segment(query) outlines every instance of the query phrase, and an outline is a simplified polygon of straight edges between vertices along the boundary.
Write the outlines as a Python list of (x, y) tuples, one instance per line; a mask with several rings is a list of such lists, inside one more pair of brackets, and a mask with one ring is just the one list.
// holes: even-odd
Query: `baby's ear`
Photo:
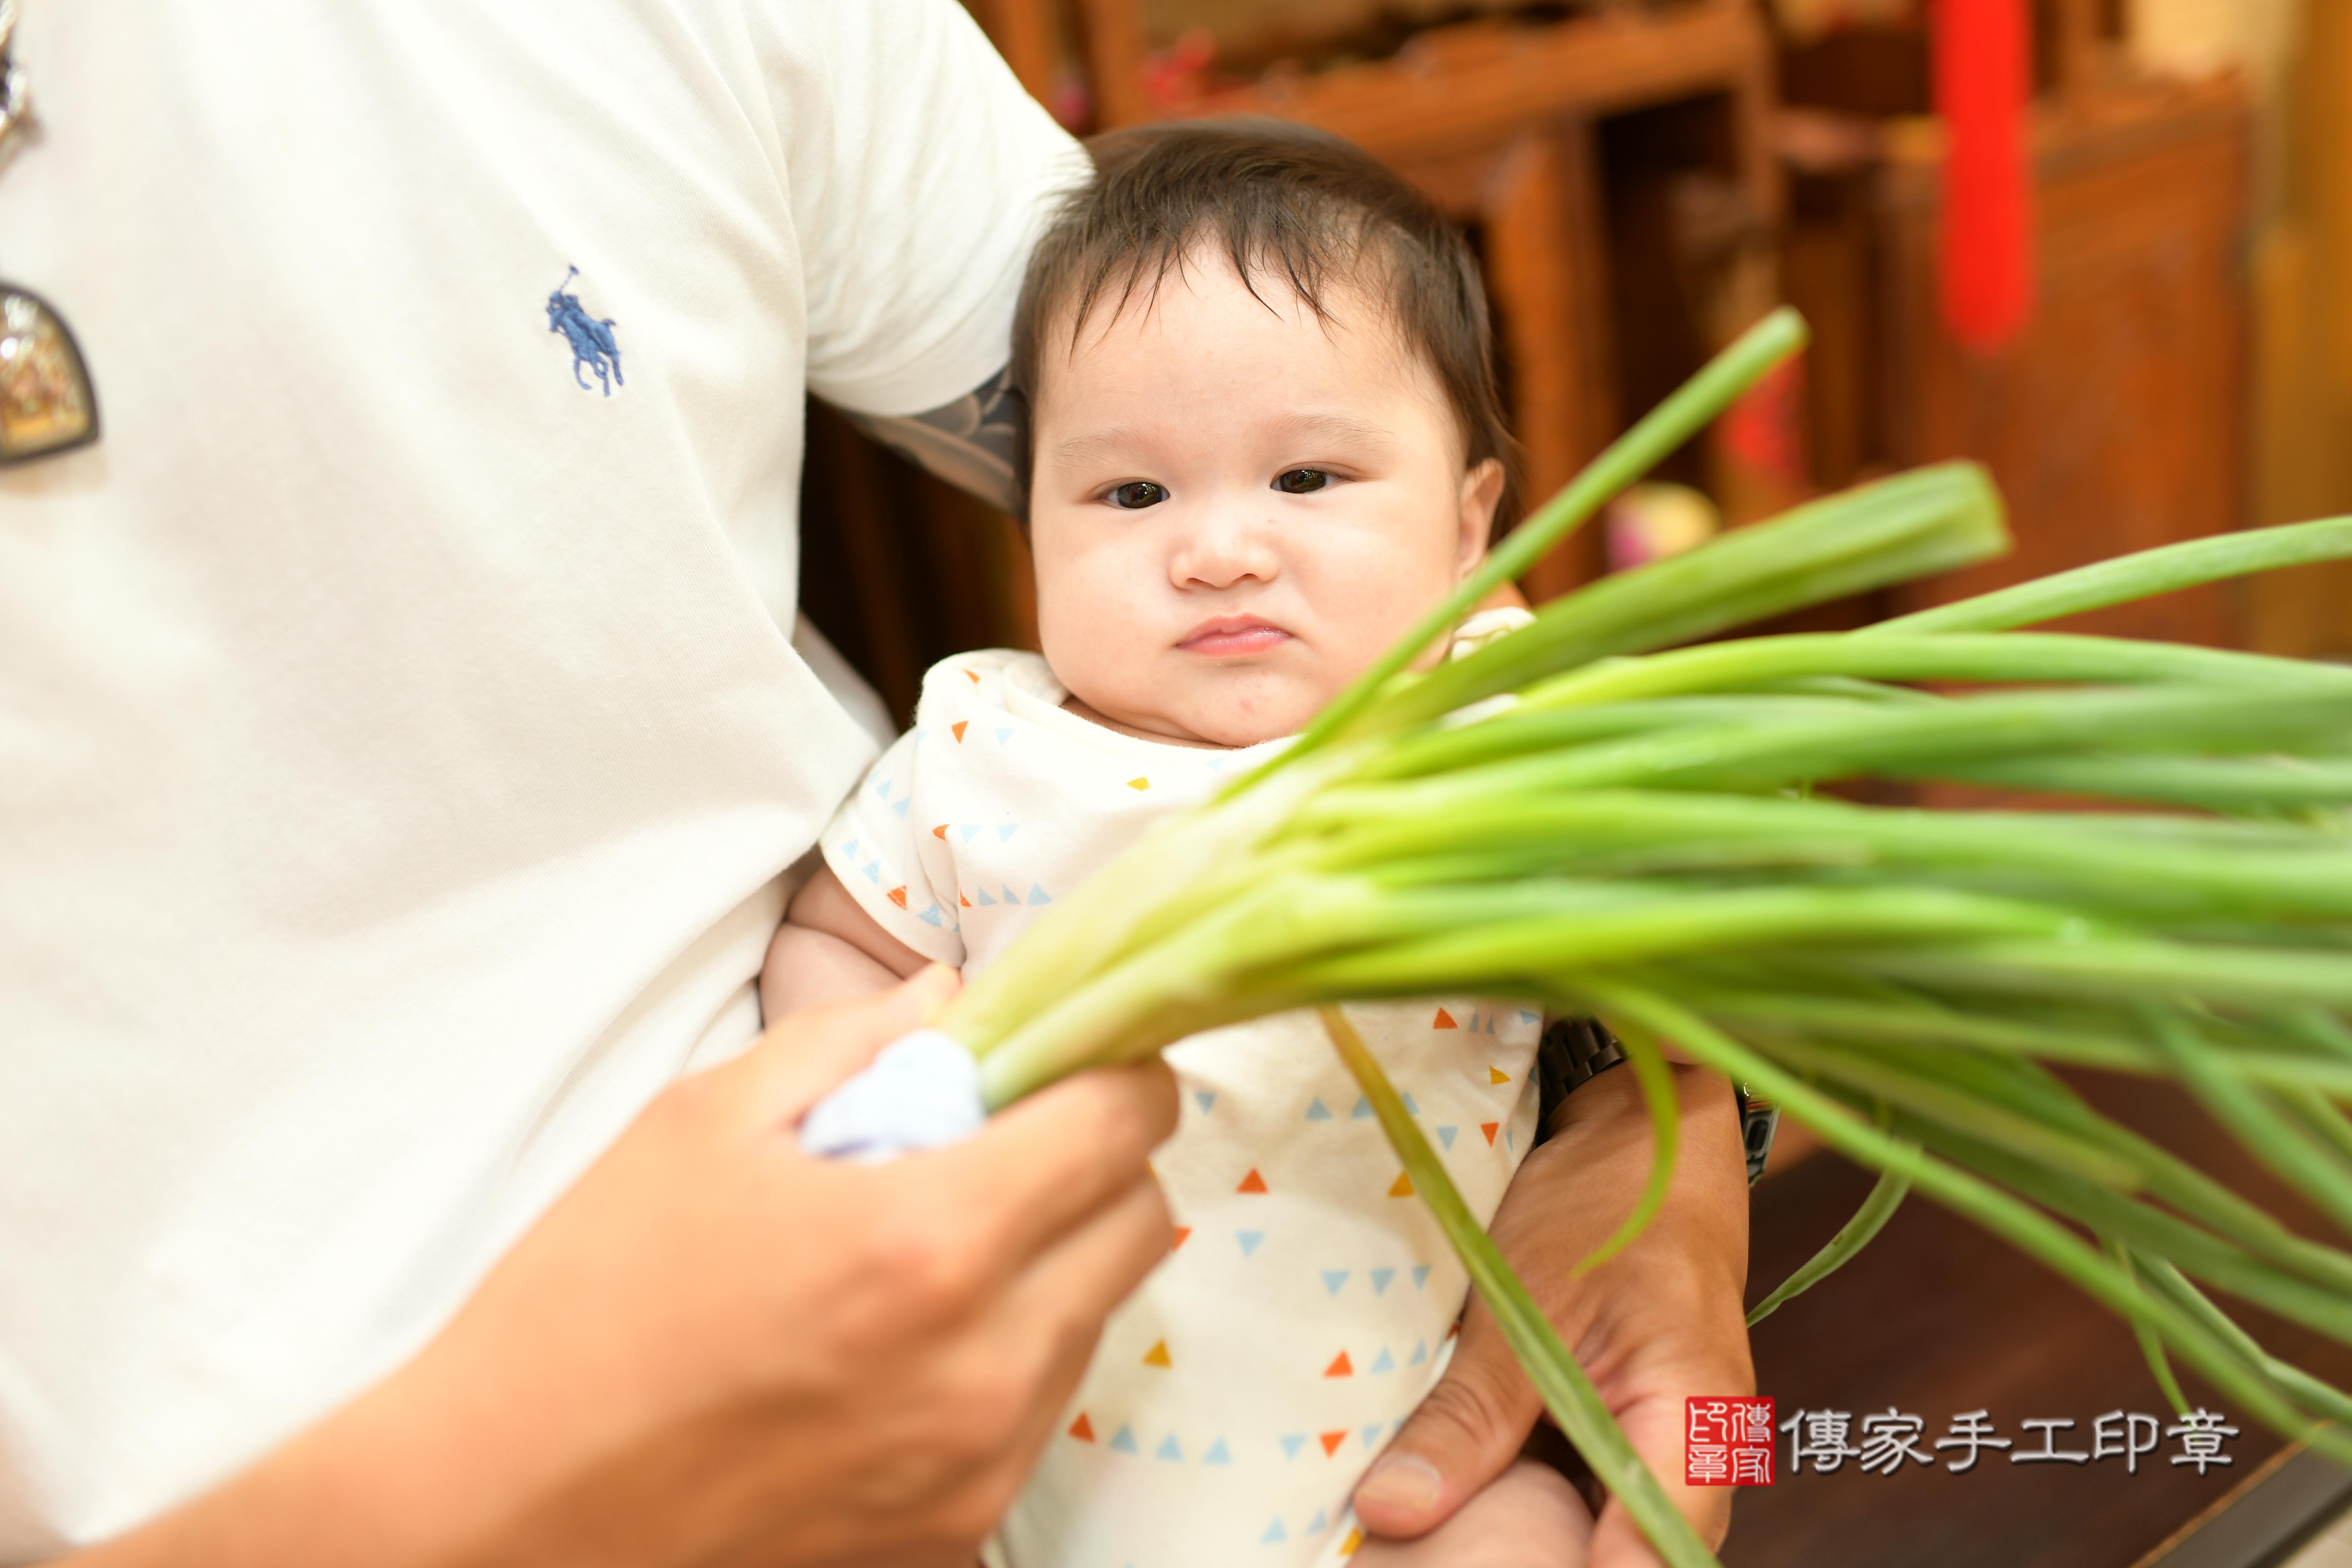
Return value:
[(1471, 466), (1465, 472), (1461, 485), (1457, 559), (1460, 571), (1465, 574), (1484, 559), (1493, 536), (1496, 510), (1505, 487), (1506, 473), (1501, 461), (1488, 457)]

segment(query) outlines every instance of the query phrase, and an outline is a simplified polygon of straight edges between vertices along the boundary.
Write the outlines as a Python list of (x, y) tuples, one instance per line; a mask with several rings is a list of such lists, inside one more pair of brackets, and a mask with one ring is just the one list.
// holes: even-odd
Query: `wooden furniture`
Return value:
[[(2047, 88), (2033, 108), (2030, 137), (2036, 236), (2034, 316), (2018, 340), (1989, 357), (1958, 349), (1940, 328), (1937, 300), (1941, 134), (1900, 95), (1926, 92), (1924, 37), (1843, 38), (1787, 71), (1790, 97), (1847, 113), (1828, 125), (1801, 108), (1778, 131), (1796, 170), (1787, 275), (1790, 296), (1817, 324), (1811, 412), (1818, 478), (1840, 485), (1874, 469), (1966, 456), (1988, 462), (2008, 500), (2018, 548), (2006, 559), (1895, 595), (1905, 606), (1933, 603), (2141, 548), (2232, 530), (2246, 521), (2248, 297), (2244, 274), (2252, 129), (2244, 85), (2232, 77), (2191, 83), (2132, 78), (2096, 6), (2070, 0), (2043, 10)], [(2084, 616), (2069, 626), (2124, 635), (2214, 643), (2235, 640), (2231, 588), (2216, 587)]]
[[(2244, 521), (2247, 302), (2243, 275), (2251, 126), (2244, 94), (2235, 80), (2113, 89), (2051, 104), (2037, 114), (2032, 138), (2038, 233), (2035, 320), (2021, 339), (1997, 357), (1979, 360), (1951, 346), (1936, 325), (1933, 289), (1938, 151), (1931, 135), (1895, 136), (1880, 194), (1886, 273), (1888, 456), (1899, 465), (1964, 454), (1988, 461), (2008, 495), (2019, 546), (2010, 557), (1930, 585), (1916, 597), (1928, 604), (2135, 550), (2235, 529)], [(2083, 616), (2084, 629), (2209, 644), (2231, 640), (2228, 590), (2214, 588)]]

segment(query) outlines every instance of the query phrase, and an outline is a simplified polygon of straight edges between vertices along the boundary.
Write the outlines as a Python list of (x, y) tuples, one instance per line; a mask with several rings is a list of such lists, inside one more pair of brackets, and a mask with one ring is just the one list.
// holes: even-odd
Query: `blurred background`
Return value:
[[(1807, 616), (1809, 626), (1843, 626), (2129, 550), (2352, 508), (2352, 0), (967, 0), (1024, 84), (1074, 132), (1202, 113), (1267, 112), (1323, 125), (1388, 160), (1465, 227), (1486, 270), (1527, 498), (1538, 501), (1736, 333), (1784, 300), (1811, 319), (1814, 345), (1525, 580), (1534, 601), (1893, 468), (1958, 456), (1986, 461), (2008, 499), (2019, 548), (2003, 563)], [(1741, 1496), (1725, 1560), (1732, 1568), (1890, 1563), (2214, 1568), (2352, 1563), (2352, 1541), (2326, 1534), (2352, 1482), (2244, 1421), (2225, 1469), (2061, 1464), (1792, 1475)], [(2025, 1418), (2072, 1417), (2077, 1447), (2105, 1413), (2167, 1409), (2126, 1328), (1964, 1226), (1915, 1200), (1855, 1264), (1757, 1329), (1759, 1390), (1794, 1410), (1885, 1411), (1920, 1415), (1929, 1440), (1977, 1408), (2026, 1448)], [(928, 664), (964, 647), (1035, 645), (1028, 563), (1016, 528), (811, 406), (803, 608), (906, 720)], [(2013, 5), (2030, 56), (2010, 130), (2030, 228), (2020, 256), (2028, 309), (1999, 333), (1956, 331), (1943, 269), (1971, 260), (1945, 174), (1958, 123), (1937, 68), (1953, 14)], [(2352, 572), (2340, 565), (2231, 584), (2085, 617), (2093, 630), (2352, 659)], [(1751, 1300), (1817, 1247), (1862, 1199), (1869, 1180), (1789, 1128), (1756, 1199)], [(2093, 1100), (2291, 1215), (2301, 1212), (2193, 1112), (2163, 1092), (2083, 1075)], [(2266, 1343), (2339, 1382), (2352, 1373), (2343, 1351), (2249, 1314)]]

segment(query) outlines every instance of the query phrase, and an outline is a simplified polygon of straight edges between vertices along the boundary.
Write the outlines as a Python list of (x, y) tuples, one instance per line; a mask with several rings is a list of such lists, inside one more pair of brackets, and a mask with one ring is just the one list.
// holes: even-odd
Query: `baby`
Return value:
[[(1073, 196), (1033, 258), (1015, 325), (1013, 370), (1032, 414), (1024, 478), (1044, 656), (997, 650), (952, 657), (927, 674), (914, 730), (890, 748), (821, 838), (824, 866), (796, 897), (762, 976), (768, 1017), (910, 973), (929, 961), (976, 970), (1167, 811), (1197, 802), (1263, 761), (1482, 560), (1507, 475), (1484, 297), (1467, 247), (1422, 196), (1345, 142), (1293, 126), (1230, 122), (1151, 127), (1098, 140), (1097, 182)], [(1590, 1515), (1559, 1475), (1522, 1463), (1442, 1530), (1413, 1544), (1365, 1543), (1348, 1506), (1357, 1480), (1437, 1378), (1468, 1282), (1310, 1012), (1192, 1036), (1166, 1053), (1183, 1090), (1183, 1123), (1154, 1162), (1178, 1227), (1173, 1254), (1113, 1317), (1056, 1436), (989, 1552), (1009, 1568), (1213, 1568), (1228, 1563), (1570, 1564), (1581, 1563)], [(1538, 1013), (1471, 995), (1349, 1008), (1482, 1221), (1491, 1216), (1536, 1131)]]

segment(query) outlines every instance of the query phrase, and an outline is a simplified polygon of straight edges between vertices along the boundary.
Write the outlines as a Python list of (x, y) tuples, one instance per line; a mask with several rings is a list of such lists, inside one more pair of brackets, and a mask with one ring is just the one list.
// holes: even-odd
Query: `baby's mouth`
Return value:
[(1177, 646), (1179, 649), (1212, 658), (1235, 658), (1265, 652), (1291, 639), (1291, 633), (1257, 616), (1242, 616), (1219, 617), (1205, 621), (1192, 628)]

